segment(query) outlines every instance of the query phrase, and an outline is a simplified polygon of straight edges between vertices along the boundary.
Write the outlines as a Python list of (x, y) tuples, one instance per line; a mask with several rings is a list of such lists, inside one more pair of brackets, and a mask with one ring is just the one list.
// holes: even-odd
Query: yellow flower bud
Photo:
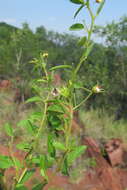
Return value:
[(42, 56), (44, 57), (42, 58), (47, 58), (48, 57), (48, 53), (46, 52), (45, 53), (44, 52)]
[(96, 0), (97, 3), (100, 3), (104, 0)]

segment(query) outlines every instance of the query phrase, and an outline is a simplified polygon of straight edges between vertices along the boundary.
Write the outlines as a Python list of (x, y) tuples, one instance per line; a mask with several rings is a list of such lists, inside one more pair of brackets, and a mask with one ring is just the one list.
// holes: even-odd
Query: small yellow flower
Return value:
[(42, 54), (43, 58), (47, 58), (48, 57), (48, 53), (46, 52)]
[(104, 0), (96, 0), (97, 3), (100, 3)]

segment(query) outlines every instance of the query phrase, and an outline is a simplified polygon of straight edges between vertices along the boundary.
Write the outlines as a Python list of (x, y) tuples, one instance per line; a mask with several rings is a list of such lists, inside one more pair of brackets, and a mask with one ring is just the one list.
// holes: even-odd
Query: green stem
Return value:
[(51, 93), (48, 93), (47, 99), (46, 99), (44, 107), (43, 117), (40, 124), (40, 129), (39, 127), (38, 132), (36, 136), (35, 137), (34, 143), (33, 150), (35, 150), (39, 140), (40, 135), (42, 131), (44, 123), (45, 123), (47, 110), (48, 103), (47, 102), (49, 98), (49, 94)]
[(75, 74), (76, 75), (82, 65), (86, 60), (88, 55), (87, 54), (87, 48), (89, 48), (89, 46), (90, 42), (93, 29), (95, 20), (95, 18), (89, 5), (88, 3), (87, 8), (88, 9), (91, 19), (91, 23), (89, 31), (88, 29), (88, 34), (86, 46), (84, 56), (83, 54), (83, 58), (82, 60), (82, 56), (79, 63), (76, 68), (74, 72)]
[(94, 92), (90, 92), (88, 96), (81, 102), (76, 106), (72, 109), (75, 110), (88, 100), (89, 98), (93, 93)]
[(71, 105), (70, 116), (70, 122), (68, 128), (67, 126), (66, 135), (66, 147), (68, 147), (70, 135), (71, 135), (72, 124), (73, 116), (73, 109)]
[(25, 168), (22, 173), (18, 180), (17, 184), (19, 184), (23, 178), (27, 171), (27, 168)]

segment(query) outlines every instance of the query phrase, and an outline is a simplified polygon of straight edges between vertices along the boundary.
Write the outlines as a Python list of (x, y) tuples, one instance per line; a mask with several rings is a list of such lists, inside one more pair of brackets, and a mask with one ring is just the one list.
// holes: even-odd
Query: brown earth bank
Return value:
[[(97, 142), (93, 139), (89, 137), (85, 137), (82, 141), (83, 144), (87, 145), (87, 151), (84, 155), (90, 158), (94, 158), (96, 162), (96, 165), (92, 167), (92, 165), (85, 173), (84, 171), (84, 175), (79, 182), (75, 184), (70, 181), (68, 177), (62, 176), (59, 174), (54, 174), (53, 170), (51, 169), (48, 170), (49, 182), (44, 188), (44, 190), (53, 189), (62, 190), (125, 190), (127, 187), (127, 176), (126, 157), (127, 153), (126, 152), (124, 143), (119, 139), (112, 139), (105, 143), (103, 153), (100, 147)], [(34, 175), (26, 184), (29, 190), (31, 190), (34, 184), (35, 184), (42, 181), (42, 176), (41, 178), (39, 169), (35, 168), (36, 171)], [(5, 173), (7, 181), (8, 186), (8, 190), (12, 182), (15, 171), (14, 168), (9, 168), (11, 169), (7, 169)], [(18, 158), (19, 160), (23, 161), (24, 157), (25, 157), (25, 153), (15, 149), (14, 152), (14, 156)], [(9, 151), (7, 147), (0, 145), (0, 154), (5, 155), (9, 155)]]

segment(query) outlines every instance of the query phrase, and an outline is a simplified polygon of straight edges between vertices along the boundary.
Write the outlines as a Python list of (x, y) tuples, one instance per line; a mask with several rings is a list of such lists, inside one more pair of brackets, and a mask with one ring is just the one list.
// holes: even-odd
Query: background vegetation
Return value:
[[(100, 39), (97, 41), (101, 41), (104, 43), (99, 43), (95, 42), (94, 47), (92, 51), (90, 56), (88, 57), (87, 62), (84, 66), (80, 71), (83, 77), (81, 78), (79, 75), (79, 81), (83, 81), (82, 82), (84, 86), (90, 88), (97, 83), (105, 89), (105, 93), (100, 95), (93, 95), (87, 103), (87, 109), (100, 107), (103, 109), (107, 109), (109, 113), (115, 114), (116, 118), (126, 117), (127, 111), (127, 53), (127, 17), (125, 16), (120, 18), (119, 22), (113, 22), (105, 26), (96, 26), (94, 31), (95, 35), (95, 39)], [(34, 57), (38, 58), (40, 52), (44, 52), (47, 51), (49, 55), (48, 64), (49, 66), (53, 66), (61, 64), (67, 64), (71, 63), (76, 64), (81, 55), (82, 51), (79, 41), (80, 37), (68, 34), (61, 34), (53, 31), (49, 31), (42, 26), (36, 28), (35, 32), (32, 31), (27, 23), (23, 24), (21, 29), (15, 27), (4, 23), (0, 23), (0, 79), (14, 79), (18, 77), (23, 81), (26, 87), (26, 83), (30, 81), (31, 76), (33, 78), (38, 77), (39, 73), (38, 71), (33, 70), (33, 65), (29, 63)], [(64, 74), (60, 73), (64, 81), (69, 73)]]

